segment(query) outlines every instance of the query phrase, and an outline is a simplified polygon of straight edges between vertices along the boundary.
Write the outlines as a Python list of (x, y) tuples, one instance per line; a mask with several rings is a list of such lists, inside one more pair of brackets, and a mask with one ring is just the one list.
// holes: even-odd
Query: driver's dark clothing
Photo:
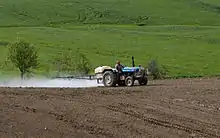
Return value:
[(123, 70), (124, 66), (120, 64), (116, 64), (115, 66), (116, 70), (120, 73), (122, 73), (122, 68)]

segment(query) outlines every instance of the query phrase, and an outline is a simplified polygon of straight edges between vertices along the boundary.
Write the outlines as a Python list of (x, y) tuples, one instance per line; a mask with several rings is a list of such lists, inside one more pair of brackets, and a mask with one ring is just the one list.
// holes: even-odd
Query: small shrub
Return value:
[(143, 23), (137, 23), (137, 26), (145, 26), (147, 24)]
[(76, 59), (76, 70), (79, 74), (86, 75), (90, 72), (91, 68), (91, 65), (88, 58), (83, 54), (77, 50), (77, 54), (78, 52)]
[(153, 77), (153, 79), (160, 79), (164, 78), (167, 74), (168, 70), (167, 69), (164, 65), (159, 65), (158, 61), (153, 59), (149, 61), (148, 66), (147, 65), (148, 70)]
[(9, 42), (5, 41), (0, 41), (0, 46), (6, 46), (10, 44)]
[(67, 51), (69, 52), (62, 52), (58, 55), (55, 58), (53, 62), (53, 66), (54, 64), (57, 68), (58, 73), (57, 75), (58, 77), (61, 72), (64, 73), (71, 73), (75, 70), (74, 67), (74, 61), (73, 61), (75, 57), (74, 56), (75, 54), (70, 50)]
[[(62, 53), (58, 58), (57, 56), (54, 63), (57, 65), (58, 65), (58, 73), (62, 72), (62, 73), (82, 75), (86, 75), (90, 72), (91, 68), (91, 66), (88, 58), (82, 53), (78, 50), (76, 52), (72, 52), (72, 51), (70, 48), (67, 53)], [(59, 74), (58, 75), (59, 77)]]

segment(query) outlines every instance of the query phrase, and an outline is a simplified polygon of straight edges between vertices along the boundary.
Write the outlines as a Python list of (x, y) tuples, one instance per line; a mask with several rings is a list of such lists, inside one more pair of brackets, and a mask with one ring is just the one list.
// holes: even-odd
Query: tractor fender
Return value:
[(115, 69), (106, 69), (102, 72), (103, 74), (107, 71), (110, 71), (116, 73), (118, 71)]

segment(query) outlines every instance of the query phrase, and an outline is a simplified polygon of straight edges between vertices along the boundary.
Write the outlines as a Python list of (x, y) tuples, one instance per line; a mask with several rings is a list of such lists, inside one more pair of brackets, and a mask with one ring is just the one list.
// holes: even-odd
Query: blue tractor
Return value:
[(116, 85), (121, 86), (126, 86), (130, 87), (134, 85), (135, 80), (137, 80), (140, 85), (146, 85), (148, 82), (147, 73), (146, 69), (140, 66), (136, 67), (134, 65), (134, 59), (132, 56), (132, 61), (133, 67), (125, 67), (122, 69), (122, 73), (119, 74), (115, 68), (111, 68), (110, 66), (101, 66), (96, 68), (95, 71), (96, 76), (98, 84), (99, 83), (101, 79), (105, 87), (115, 87)]

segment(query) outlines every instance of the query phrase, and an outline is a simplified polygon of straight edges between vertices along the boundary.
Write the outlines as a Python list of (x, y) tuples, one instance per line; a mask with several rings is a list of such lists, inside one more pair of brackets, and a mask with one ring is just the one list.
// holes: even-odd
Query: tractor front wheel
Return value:
[(126, 77), (125, 81), (125, 85), (129, 87), (133, 86), (134, 85), (134, 81), (133, 77), (129, 76), (127, 77)]
[(140, 85), (146, 85), (148, 82), (148, 78), (146, 77), (142, 78), (141, 77), (138, 81)]
[(106, 71), (103, 76), (103, 83), (105, 87), (115, 87), (116, 85), (117, 79), (116, 74), (111, 71)]

